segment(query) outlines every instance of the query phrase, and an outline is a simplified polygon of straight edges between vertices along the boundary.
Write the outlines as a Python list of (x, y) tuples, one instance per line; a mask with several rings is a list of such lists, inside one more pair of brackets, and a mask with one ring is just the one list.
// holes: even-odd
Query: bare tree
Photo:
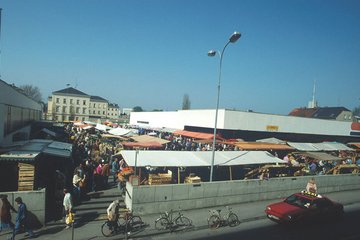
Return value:
[(35, 86), (31, 85), (23, 85), (18, 88), (22, 89), (23, 93), (35, 101), (40, 102), (42, 101), (42, 96), (39, 88)]
[(189, 95), (188, 94), (184, 94), (183, 98), (182, 109), (183, 110), (189, 110), (191, 107), (191, 102), (189, 98)]

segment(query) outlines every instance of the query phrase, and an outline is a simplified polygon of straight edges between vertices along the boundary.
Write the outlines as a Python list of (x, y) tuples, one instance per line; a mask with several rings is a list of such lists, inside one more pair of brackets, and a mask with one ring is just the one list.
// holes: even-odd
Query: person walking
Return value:
[(13, 212), (17, 213), (17, 212), (13, 206), (10, 203), (7, 198), (7, 195), (1, 195), (0, 198), (0, 223), (1, 221), (0, 228), (0, 233), (3, 229), (10, 228), (13, 230), (15, 226), (13, 222), (11, 220), (11, 215), (10, 211), (12, 210)]
[(29, 238), (34, 238), (35, 236), (32, 229), (29, 228), (27, 219), (28, 215), (26, 204), (24, 203), (23, 202), (21, 197), (17, 197), (15, 200), (15, 201), (18, 205), (18, 210), (16, 218), (15, 229), (14, 227), (13, 234), (11, 240), (15, 240), (15, 237), (16, 235), (19, 231), (21, 227), (22, 226), (23, 226), (25, 231), (28, 232), (29, 236)]
[[(64, 189), (64, 195), (65, 193), (63, 201), (64, 210), (65, 220), (67, 216), (72, 213), (72, 209), (73, 207), (71, 193), (67, 190), (69, 189)], [(66, 225), (66, 229), (70, 228), (71, 227), (71, 223), (67, 224)]]

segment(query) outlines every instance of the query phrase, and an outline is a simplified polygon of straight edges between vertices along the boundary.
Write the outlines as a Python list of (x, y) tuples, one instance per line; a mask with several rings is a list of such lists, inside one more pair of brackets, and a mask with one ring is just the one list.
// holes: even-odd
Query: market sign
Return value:
[(267, 131), (276, 132), (279, 130), (279, 127), (275, 125), (267, 125), (266, 127)]

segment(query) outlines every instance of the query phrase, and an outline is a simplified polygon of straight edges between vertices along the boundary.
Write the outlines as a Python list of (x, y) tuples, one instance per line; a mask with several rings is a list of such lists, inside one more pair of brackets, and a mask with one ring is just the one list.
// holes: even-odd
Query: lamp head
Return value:
[(229, 39), (229, 42), (234, 43), (241, 37), (241, 33), (237, 32), (234, 32)]
[(216, 51), (215, 50), (212, 50), (208, 51), (207, 55), (210, 57), (212, 57), (216, 55)]

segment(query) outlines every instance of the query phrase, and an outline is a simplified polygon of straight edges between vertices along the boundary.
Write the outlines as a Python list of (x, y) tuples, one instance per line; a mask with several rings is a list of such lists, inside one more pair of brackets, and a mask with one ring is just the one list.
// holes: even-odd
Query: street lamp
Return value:
[[(229, 44), (230, 43), (235, 43), (241, 36), (240, 32), (235, 32), (230, 36), (229, 40), (223, 48), (221, 52), (218, 52), (219, 56), (220, 56), (219, 71), (218, 83), (217, 90), (217, 99), (215, 117), (214, 134), (213, 139), (212, 156), (210, 174), (210, 182), (212, 182), (213, 178), (213, 172), (215, 156), (215, 147), (216, 141), (217, 125), (218, 111), (219, 105), (220, 91), (221, 75), (222, 65), (223, 55), (226, 48)], [(211, 50), (208, 52), (208, 56), (211, 57), (215, 56), (217, 52), (216, 50)]]

